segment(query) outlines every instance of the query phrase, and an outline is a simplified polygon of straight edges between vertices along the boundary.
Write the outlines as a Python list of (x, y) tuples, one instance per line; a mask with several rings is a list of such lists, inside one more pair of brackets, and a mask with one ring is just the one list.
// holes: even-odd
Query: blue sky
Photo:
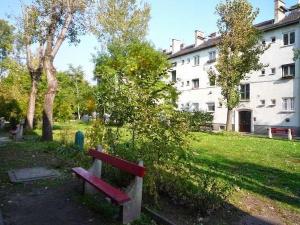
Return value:
[[(158, 48), (168, 48), (172, 38), (182, 40), (185, 44), (189, 44), (193, 43), (194, 37), (194, 30), (198, 29), (205, 32), (206, 35), (216, 31), (216, 26), (217, 16), (215, 13), (215, 8), (218, 3), (222, 1), (218, 0), (144, 0), (151, 4), (151, 18), (149, 26), (148, 39)], [(81, 43), (76, 46), (69, 46), (66, 42), (62, 47), (59, 52), (55, 61), (55, 65), (58, 70), (65, 70), (68, 68), (68, 64), (72, 64), (75, 66), (82, 66), (86, 74), (86, 79), (91, 81), (94, 65), (92, 61), (92, 55), (96, 53), (96, 49), (99, 45), (94, 37), (85, 35), (81, 39)], [(256, 21), (259, 22), (273, 18), (274, 12), (274, 0), (250, 0), (251, 4), (256, 8), (260, 8), (260, 13)], [(0, 18), (7, 19), (8, 14), (18, 15), (20, 12), (20, 2), (28, 2), (31, 0), (0, 0)], [(297, 3), (298, 0), (285, 0), (287, 7)]]

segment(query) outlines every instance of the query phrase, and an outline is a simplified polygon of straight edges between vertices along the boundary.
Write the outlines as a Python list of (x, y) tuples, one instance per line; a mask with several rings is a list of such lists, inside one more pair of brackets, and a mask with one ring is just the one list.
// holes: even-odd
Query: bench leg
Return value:
[(142, 194), (143, 178), (137, 177), (135, 177), (134, 183), (128, 188), (127, 193), (131, 200), (120, 207), (120, 216), (123, 224), (127, 224), (139, 218), (141, 213), (142, 199)]

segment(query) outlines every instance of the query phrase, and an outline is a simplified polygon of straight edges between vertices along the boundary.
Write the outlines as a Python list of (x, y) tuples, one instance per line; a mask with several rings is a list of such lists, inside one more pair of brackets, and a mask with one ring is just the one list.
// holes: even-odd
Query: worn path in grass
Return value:
[[(71, 163), (56, 157), (51, 151), (51, 146), (46, 143), (31, 142), (25, 143), (11, 143), (0, 146), (0, 209), (3, 215), (5, 225), (52, 225), (56, 224), (73, 225), (111, 225), (115, 223), (105, 219), (104, 215), (87, 207), (81, 200), (80, 189), (81, 186), (78, 181), (71, 177), (70, 172)], [(33, 167), (37, 166), (45, 166), (49, 168), (58, 169), (62, 175), (59, 179), (55, 179), (31, 182), (23, 184), (10, 184), (7, 174), (7, 171), (11, 169)]]

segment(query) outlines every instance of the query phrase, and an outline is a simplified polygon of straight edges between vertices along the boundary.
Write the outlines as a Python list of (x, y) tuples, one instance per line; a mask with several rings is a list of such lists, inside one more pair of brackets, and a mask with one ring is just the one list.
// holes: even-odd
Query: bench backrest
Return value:
[(137, 165), (138, 164), (133, 163), (105, 153), (101, 152), (98, 151), (94, 149), (90, 149), (88, 153), (88, 154), (94, 158), (98, 159), (115, 167), (128, 173), (135, 175), (135, 176), (144, 177), (145, 173), (145, 167)]

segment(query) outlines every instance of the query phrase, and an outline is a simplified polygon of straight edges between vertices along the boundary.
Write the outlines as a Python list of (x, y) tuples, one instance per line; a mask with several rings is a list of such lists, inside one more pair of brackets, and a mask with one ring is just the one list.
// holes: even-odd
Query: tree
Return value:
[(215, 67), (217, 71), (211, 70), (208, 72), (211, 79), (215, 79), (218, 86), (221, 86), (221, 92), (226, 101), (227, 109), (226, 131), (232, 131), (232, 113), (234, 108), (238, 105), (240, 100), (238, 87), (240, 83), (245, 77), (248, 74), (252, 71), (259, 70), (265, 66), (259, 61), (261, 55), (268, 47), (260, 44), (259, 43), (261, 36), (261, 32), (252, 25), (258, 14), (258, 10), (254, 10), (253, 8), (247, 0), (226, 0), (225, 2), (221, 3), (217, 6), (216, 10), (220, 17), (217, 23), (220, 35), (221, 35), (218, 47), (219, 56)]
[(2, 75), (5, 70), (4, 68), (5, 66), (3, 65), (5, 60), (8, 56), (13, 50), (14, 35), (13, 30), (14, 32), (14, 27), (10, 25), (7, 21), (0, 19), (0, 76)]
[[(20, 20), (20, 24), (21, 24), (19, 32), (19, 40), (20, 44), (24, 47), (26, 54), (26, 63), (27, 67), (31, 80), (31, 90), (30, 90), (26, 120), (27, 129), (31, 130), (33, 129), (33, 125), (36, 106), (36, 102), (39, 82), (40, 82), (43, 71), (43, 50), (44, 52), (43, 46), (45, 41), (43, 39), (43, 33), (38, 29), (39, 25), (39, 13), (37, 9), (33, 6), (24, 7), (23, 12), (22, 18)], [(33, 54), (33, 48), (35, 48), (35, 52)], [(36, 45), (38, 46), (36, 49)]]
[(47, 80), (47, 90), (45, 96), (43, 108), (43, 120), (42, 139), (48, 141), (53, 139), (52, 129), (53, 117), (53, 105), (58, 85), (56, 75), (56, 70), (53, 63), (56, 56), (63, 42), (67, 39), (72, 43), (79, 43), (78, 35), (79, 35), (85, 32), (85, 13), (92, 2), (92, 0), (34, 0), (32, 5), (25, 7), (30, 9), (33, 15), (33, 23), (30, 23), (31, 36), (36, 38), (30, 39), (32, 44), (36, 44), (40, 47), (42, 55), (42, 64)]
[(79, 120), (81, 115), (84, 113), (89, 113), (91, 105), (91, 102), (95, 102), (93, 93), (93, 89), (88, 82), (84, 80), (84, 74), (81, 67), (75, 67), (70, 64), (69, 70), (64, 72), (57, 72), (58, 87), (57, 94), (54, 103), (55, 107), (54, 108), (54, 115), (57, 120), (61, 120), (65, 121), (70, 119), (74, 119), (75, 115)]
[[(139, 159), (143, 159), (151, 172), (149, 172), (146, 186), (156, 190), (156, 182), (159, 178), (158, 170), (163, 166), (172, 162), (175, 163), (181, 153), (184, 154), (185, 140), (187, 133), (185, 120), (180, 113), (176, 111), (176, 102), (178, 97), (178, 93), (171, 83), (164, 82), (167, 78), (168, 74), (169, 63), (165, 55), (153, 48), (149, 43), (145, 42), (136, 41), (124, 46), (120, 46), (114, 42), (108, 46), (108, 53), (101, 54), (96, 62), (95, 75), (99, 79), (98, 90), (97, 103), (100, 109), (99, 114), (101, 115), (105, 114), (110, 116), (108, 126), (106, 127), (108, 139), (107, 143), (110, 150), (116, 154), (128, 154), (124, 156), (135, 160)], [(119, 129), (113, 130), (108, 127), (112, 124), (116, 125), (119, 127), (125, 127), (131, 131), (129, 148), (125, 151), (117, 146), (111, 139), (115, 136), (118, 143)], [(97, 141), (100, 137), (92, 137)]]
[(101, 0), (98, 6), (98, 10), (96, 14), (97, 19), (97, 23), (94, 28), (95, 33), (100, 39), (104, 39), (108, 42), (115, 40), (121, 44), (125, 44), (135, 40), (143, 40), (147, 33), (149, 18), (150, 20), (150, 6), (147, 4), (138, 4), (138, 0)]

